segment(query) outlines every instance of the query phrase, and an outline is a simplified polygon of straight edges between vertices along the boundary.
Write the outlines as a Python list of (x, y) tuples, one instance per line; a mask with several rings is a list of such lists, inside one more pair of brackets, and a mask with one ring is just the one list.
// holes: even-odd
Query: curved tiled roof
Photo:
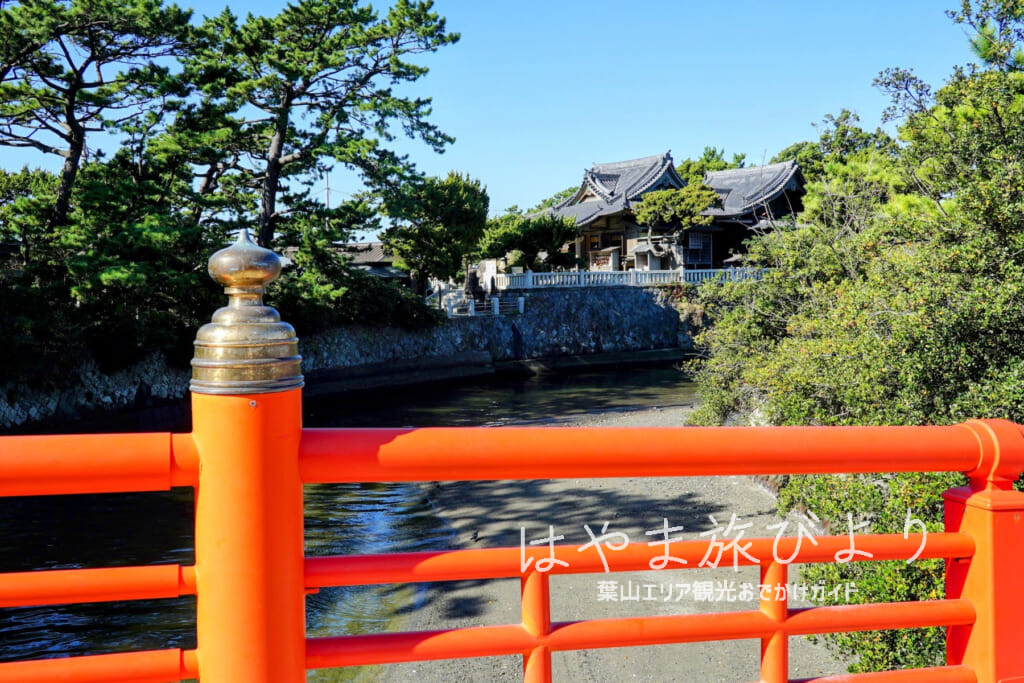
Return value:
[(585, 172), (585, 179), (601, 185), (612, 192), (612, 196), (621, 195), (630, 200), (636, 199), (639, 195), (650, 188), (668, 172), (675, 186), (680, 187), (685, 184), (676, 174), (670, 152), (659, 155), (655, 155), (632, 160), (594, 165), (591, 169)]
[(585, 202), (569, 206), (555, 207), (552, 211), (555, 215), (562, 216), (572, 216), (575, 220), (577, 225), (584, 225), (588, 224), (605, 213), (609, 205), (605, 202)]
[(792, 160), (763, 166), (709, 172), (705, 174), (703, 182), (713, 188), (721, 198), (721, 206), (706, 210), (705, 215), (728, 217), (741, 215), (748, 212), (757, 205), (770, 202), (780, 195), (786, 188), (797, 189), (796, 179), (799, 168), (796, 162)]
[[(597, 164), (585, 171), (583, 181), (575, 194), (552, 208), (550, 212), (556, 215), (573, 217), (579, 227), (588, 225), (598, 218), (628, 210), (641, 195), (662, 183), (675, 188), (683, 187), (685, 183), (676, 173), (670, 152), (621, 162)], [(715, 189), (721, 199), (721, 205), (705, 211), (705, 215), (724, 218), (730, 218), (749, 213), (754, 207), (771, 202), (787, 189), (797, 191), (802, 189), (802, 180), (795, 160), (762, 166), (709, 172), (704, 175), (704, 183)], [(583, 199), (592, 192), (593, 198)]]
[[(630, 204), (663, 180), (670, 186), (677, 188), (684, 186), (685, 182), (676, 173), (670, 152), (626, 161), (598, 164), (585, 171), (583, 181), (579, 189), (572, 197), (553, 207), (552, 214), (563, 216), (574, 216), (577, 225), (586, 225), (601, 216), (617, 213), (630, 208)], [(588, 189), (599, 199), (583, 201), (582, 197), (586, 194)]]

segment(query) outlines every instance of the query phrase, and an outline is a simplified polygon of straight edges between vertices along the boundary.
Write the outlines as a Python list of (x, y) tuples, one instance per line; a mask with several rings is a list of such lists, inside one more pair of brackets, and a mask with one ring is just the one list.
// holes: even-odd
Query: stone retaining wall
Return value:
[(10, 383), (0, 384), (0, 432), (37, 423), (64, 423), (76, 421), (87, 415), (99, 412), (123, 410), (158, 403), (184, 398), (187, 394), (189, 370), (169, 367), (161, 354), (153, 354), (141, 362), (123, 370), (109, 374), (102, 372), (94, 361), (87, 359), (79, 367), (75, 381), (70, 381), (64, 386), (42, 387)]
[[(421, 358), (426, 365), (444, 358), (486, 353), (493, 362), (686, 347), (690, 342), (688, 327), (681, 325), (676, 309), (663, 291), (654, 289), (603, 287), (599, 288), (555, 289), (507, 294), (527, 296), (523, 315), (453, 319), (438, 327), (415, 331), (387, 328), (346, 327), (317, 334), (299, 340), (305, 373), (401, 361), (404, 365)], [(41, 388), (23, 385), (0, 385), (0, 432), (36, 423), (70, 422), (97, 411), (120, 410), (143, 406), (147, 403), (186, 398), (189, 371), (170, 367), (156, 354), (137, 365), (111, 375), (103, 374), (91, 360), (82, 364), (77, 380), (67, 388)]]
[(469, 351), (486, 351), (497, 361), (680, 347), (678, 313), (660, 290), (604, 287), (583, 289), (552, 289), (511, 295), (526, 294), (525, 312), (521, 315), (492, 317), (454, 318), (445, 325), (422, 331), (349, 327), (318, 334), (299, 342), (306, 370), (355, 366), (404, 359), (456, 356)]

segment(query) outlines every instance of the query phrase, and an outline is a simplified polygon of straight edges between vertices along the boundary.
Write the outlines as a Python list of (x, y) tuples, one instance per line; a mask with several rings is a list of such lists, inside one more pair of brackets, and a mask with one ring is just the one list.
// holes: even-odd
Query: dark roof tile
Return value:
[[(552, 208), (550, 214), (573, 217), (578, 226), (585, 226), (602, 216), (618, 213), (632, 208), (631, 204), (660, 183), (679, 188), (686, 184), (676, 173), (670, 152), (619, 162), (597, 164), (585, 171), (583, 181), (575, 194)], [(704, 214), (719, 217), (734, 217), (748, 213), (754, 206), (772, 201), (786, 189), (797, 190), (801, 188), (799, 169), (795, 160), (763, 166), (710, 172), (704, 175), (704, 183), (716, 190), (721, 198), (721, 206), (710, 209)], [(580, 199), (590, 191), (597, 198)]]
[(705, 174), (703, 182), (713, 188), (722, 199), (721, 206), (706, 210), (705, 215), (728, 217), (738, 216), (748, 212), (755, 206), (772, 201), (788, 187), (795, 190), (798, 182), (797, 176), (799, 169), (794, 160), (762, 166), (709, 172)]
[[(681, 187), (685, 184), (675, 171), (670, 151), (663, 154), (619, 162), (596, 164), (590, 169), (585, 171), (583, 181), (578, 191), (571, 197), (552, 208), (551, 213), (562, 216), (573, 216), (579, 226), (588, 224), (601, 216), (617, 213), (630, 208), (630, 204), (663, 180), (671, 187)], [(579, 201), (588, 189), (599, 198), (585, 201)]]

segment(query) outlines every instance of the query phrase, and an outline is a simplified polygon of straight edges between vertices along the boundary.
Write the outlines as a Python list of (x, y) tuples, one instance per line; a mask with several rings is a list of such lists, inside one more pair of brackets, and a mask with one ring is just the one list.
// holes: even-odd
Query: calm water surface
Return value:
[[(561, 421), (591, 413), (693, 403), (693, 387), (673, 368), (643, 368), (411, 389), (400, 388), (352, 398), (307, 400), (305, 423), (311, 427), (341, 427), (464, 426)], [(193, 564), (193, 497), (191, 489), (177, 489), (164, 493), (89, 495), (0, 499), (0, 572), (168, 563)], [(195, 598), (32, 608), (0, 609), (0, 661), (175, 647), (194, 648)], [(410, 551), (447, 548), (453, 533), (434, 513), (422, 489), (414, 484), (350, 484), (306, 486), (306, 554), (329, 555)], [(415, 607), (419, 593), (415, 587), (374, 586), (324, 589), (306, 599), (308, 632), (315, 636), (381, 632), (396, 615)]]

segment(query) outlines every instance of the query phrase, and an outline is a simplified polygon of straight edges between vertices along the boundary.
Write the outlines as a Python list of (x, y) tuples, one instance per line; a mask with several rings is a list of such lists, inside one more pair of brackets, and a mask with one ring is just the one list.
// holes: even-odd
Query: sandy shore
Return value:
[[(725, 525), (734, 513), (742, 524), (751, 523), (745, 537), (774, 536), (766, 527), (776, 522), (774, 497), (748, 477), (469, 482), (446, 482), (430, 486), (429, 494), (440, 515), (458, 532), (454, 545), (461, 548), (520, 547), (520, 528), (526, 528), (527, 541), (547, 535), (549, 525), (566, 538), (562, 543), (581, 546), (591, 539), (582, 525), (587, 524), (597, 533), (609, 521), (608, 532), (624, 532), (633, 543), (651, 540), (643, 532), (660, 526), (664, 517), (673, 525), (683, 524), (685, 538), (700, 539), (699, 533), (713, 528), (709, 514)], [(758, 585), (757, 567), (735, 570), (726, 562), (719, 568), (554, 576), (551, 580), (552, 621), (670, 614), (757, 610), (757, 600), (743, 601), (741, 591), (732, 602), (722, 593), (715, 601), (698, 601), (681, 586), (711, 581), (727, 586)], [(750, 681), (759, 679), (759, 640), (735, 641), (554, 653), (553, 678), (560, 681)], [(432, 584), (424, 589), (420, 603), (397, 625), (401, 630), (412, 631), (518, 623), (520, 615), (518, 579)], [(517, 656), (390, 665), (363, 672), (381, 681), (518, 681), (522, 675), (522, 659)], [(567, 424), (577, 426), (681, 426), (689, 408), (674, 407), (585, 416)], [(844, 673), (846, 668), (822, 647), (796, 637), (790, 639), (790, 677), (799, 678)], [(622, 600), (638, 592), (643, 600)], [(800, 581), (796, 572), (791, 571), (791, 584)], [(612, 591), (618, 599), (607, 598)]]

